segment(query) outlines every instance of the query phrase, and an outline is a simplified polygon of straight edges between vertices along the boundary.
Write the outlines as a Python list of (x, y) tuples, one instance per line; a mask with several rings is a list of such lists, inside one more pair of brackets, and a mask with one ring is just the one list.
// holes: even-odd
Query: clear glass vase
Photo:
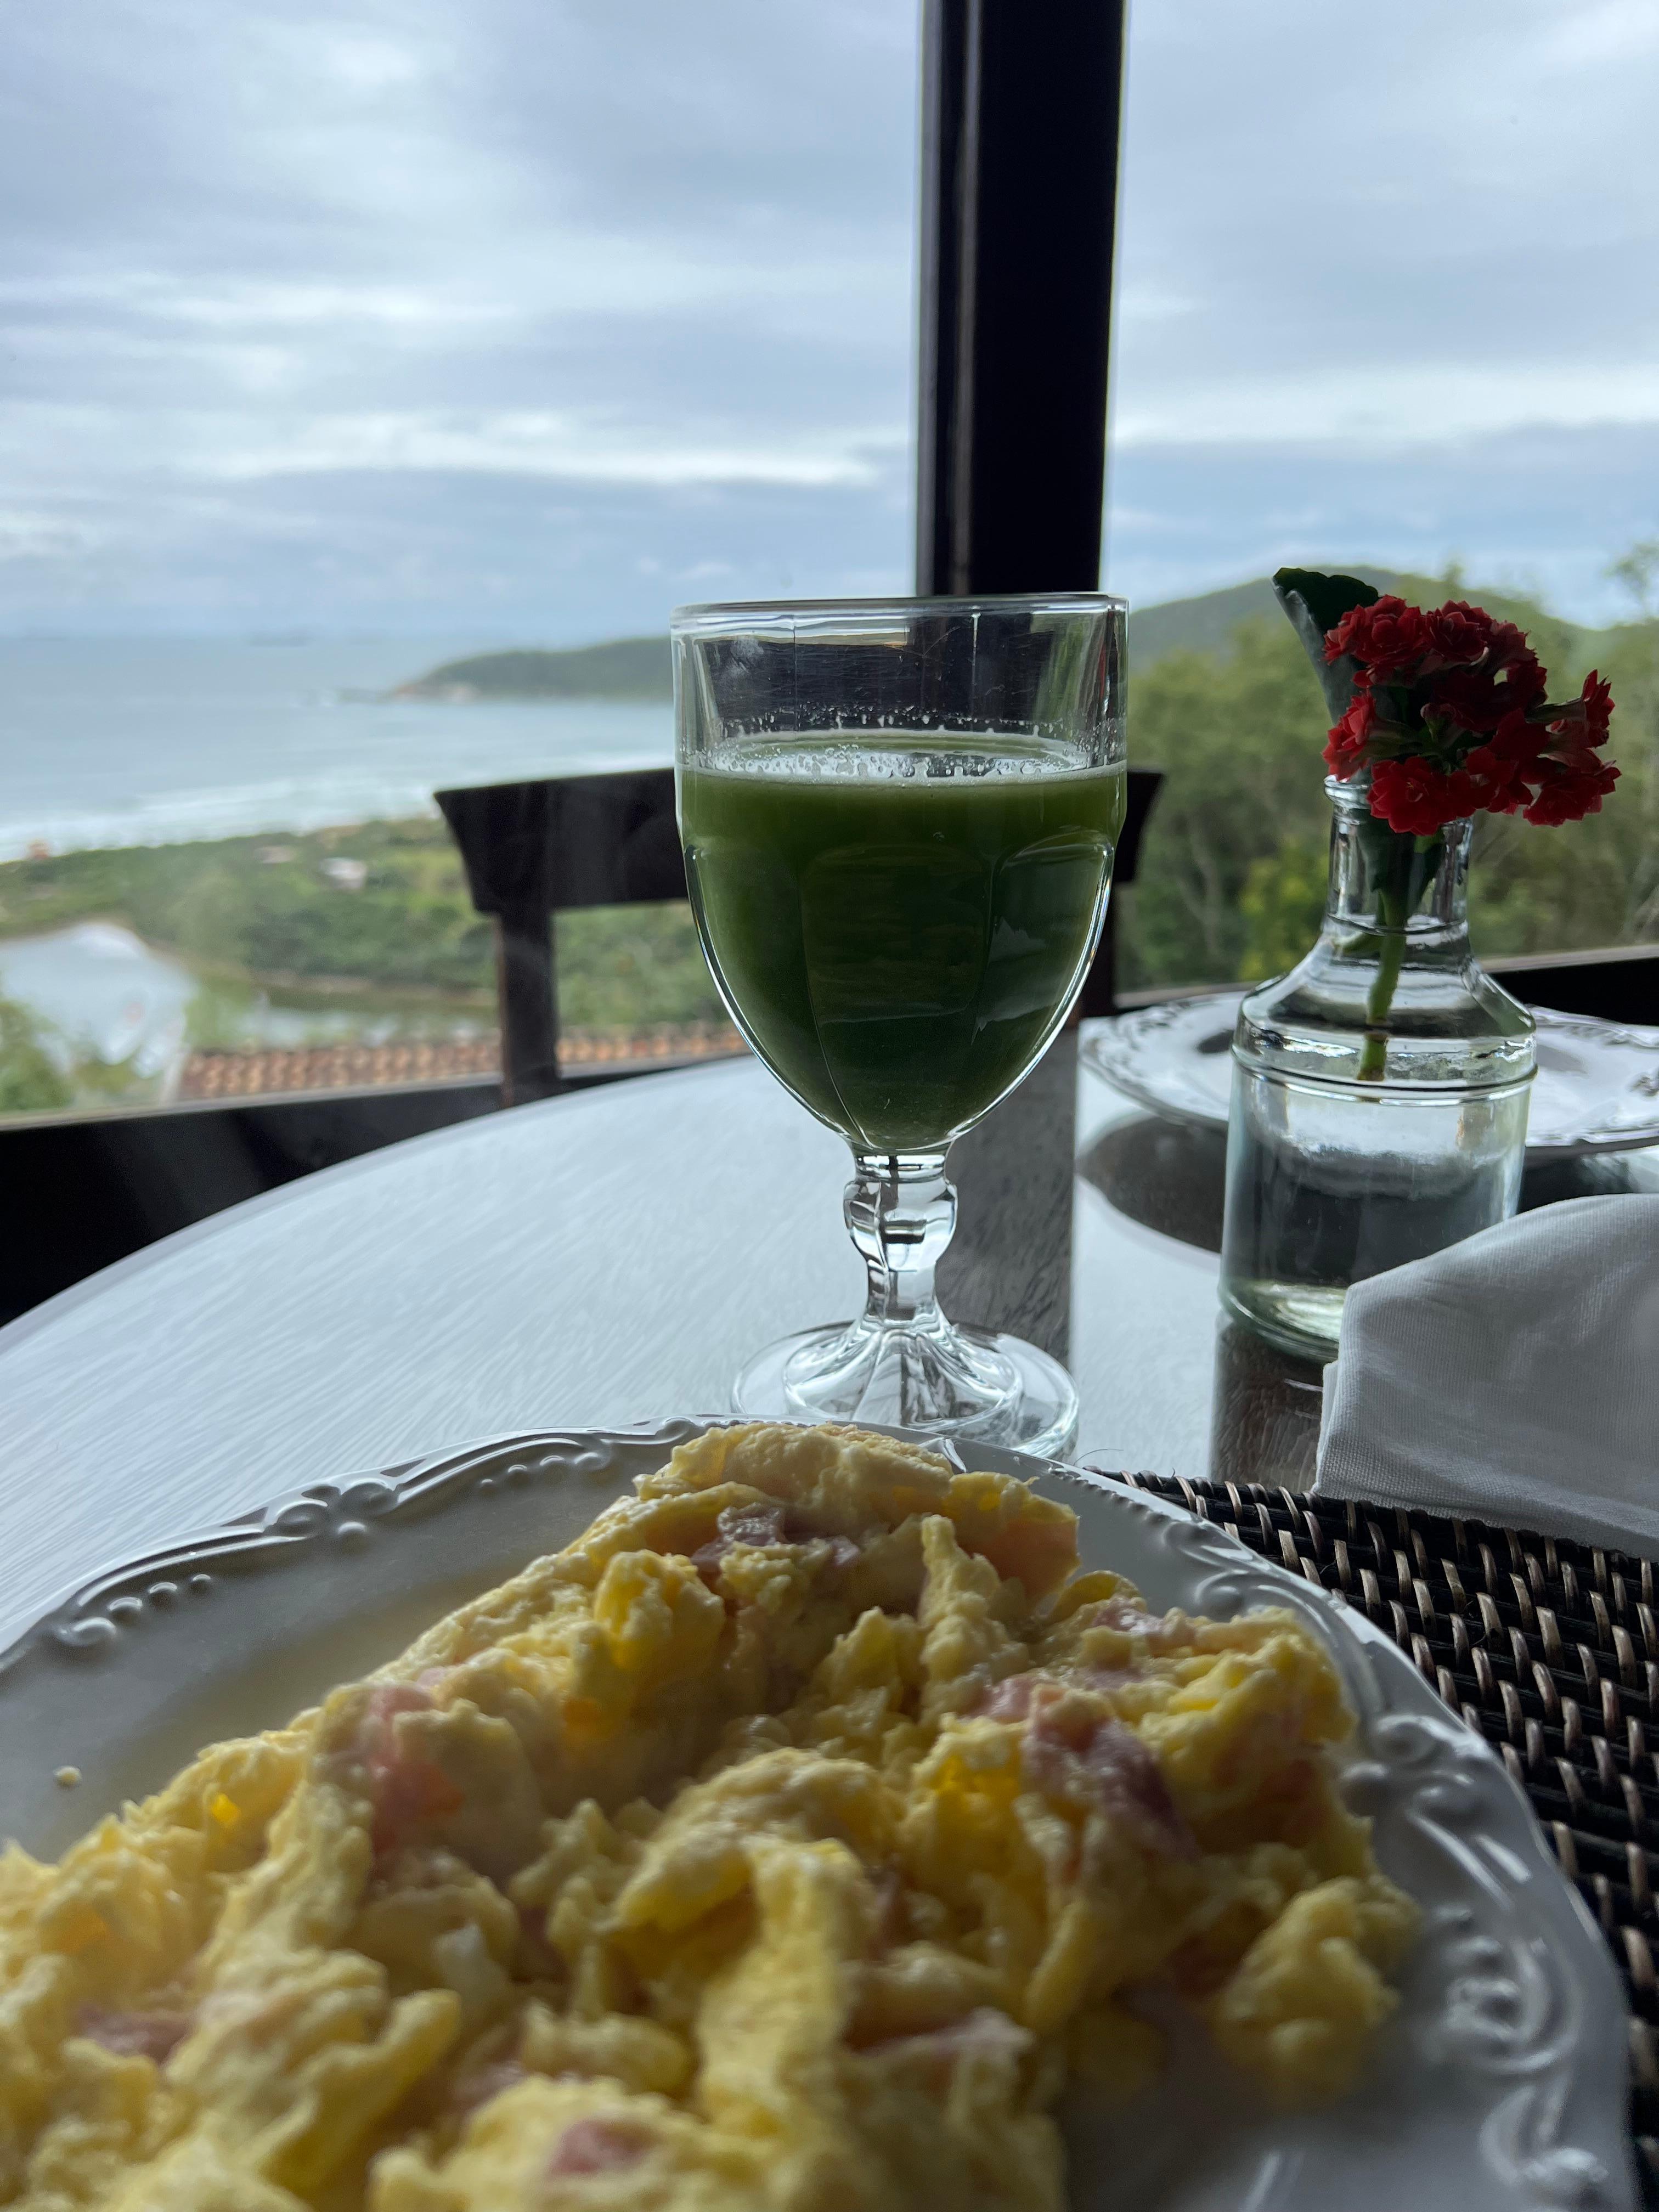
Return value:
[(1231, 1313), (1290, 1352), (1324, 1358), (1334, 1352), (1346, 1289), (1354, 1282), (1451, 1244), (1514, 1213), (1518, 1200), (1534, 1052), (1533, 1017), (1481, 969), (1468, 945), (1466, 891), (1471, 823), (1456, 821), (1430, 837), (1397, 832), (1369, 811), (1369, 775), (1326, 783), (1334, 810), (1327, 911), (1316, 945), (1292, 971), (1260, 987), (1245, 1000), (1237, 1023), (1222, 1262), (1222, 1300)]

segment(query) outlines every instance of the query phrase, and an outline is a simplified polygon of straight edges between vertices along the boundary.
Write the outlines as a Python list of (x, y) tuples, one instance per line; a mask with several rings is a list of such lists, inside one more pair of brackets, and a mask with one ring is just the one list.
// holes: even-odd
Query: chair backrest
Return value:
[(557, 1003), (552, 917), (556, 912), (597, 906), (660, 902), (685, 897), (687, 886), (677, 824), (672, 769), (653, 769), (438, 792), (434, 795), (461, 853), (474, 907), (495, 920), (504, 1103), (514, 1104), (551, 1095), (559, 1090)]
[(434, 798), (460, 849), (476, 908), (492, 915), (537, 906), (549, 913), (595, 906), (662, 902), (685, 896), (684, 868), (676, 821), (673, 771), (662, 769), (437, 792)]
[[(589, 907), (667, 902), (686, 896), (686, 879), (676, 818), (673, 772), (664, 769), (441, 791), (434, 795), (460, 851), (475, 908), (496, 921), (504, 1100), (511, 1105), (551, 1095), (560, 1089), (553, 916), (559, 912)], [(1140, 836), (1163, 777), (1157, 771), (1129, 771), (1126, 822), (1115, 863), (1115, 880), (1121, 885), (1134, 876)], [(1114, 1012), (1112, 918), (1109, 911), (1101, 945), (1078, 1005), (1080, 1013)]]

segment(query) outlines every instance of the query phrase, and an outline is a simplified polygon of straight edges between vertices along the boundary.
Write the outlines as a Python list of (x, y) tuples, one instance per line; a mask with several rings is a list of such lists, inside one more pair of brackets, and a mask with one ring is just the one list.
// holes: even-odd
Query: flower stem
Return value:
[(1405, 932), (1385, 910), (1380, 896), (1377, 913), (1388, 927), (1382, 936), (1377, 967), (1367, 999), (1367, 1028), (1358, 1072), (1360, 1081), (1380, 1080), (1385, 1073), (1388, 1042), (1387, 1022), (1401, 968), (1405, 946)]
[(1367, 1030), (1358, 1069), (1359, 1081), (1379, 1081), (1385, 1076), (1389, 1039), (1388, 1024), (1407, 949), (1407, 927), (1427, 886), (1436, 875), (1443, 839), (1440, 836), (1417, 836), (1395, 832), (1378, 822), (1367, 842), (1377, 924), (1377, 963), (1366, 1001)]

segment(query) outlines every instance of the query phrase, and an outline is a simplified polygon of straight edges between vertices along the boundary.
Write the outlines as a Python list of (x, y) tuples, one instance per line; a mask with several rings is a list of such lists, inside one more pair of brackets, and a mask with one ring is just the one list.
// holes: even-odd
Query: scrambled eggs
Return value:
[(13, 1850), (0, 1863), (0, 2202), (40, 2212), (882, 2212), (942, 2201), (961, 2211), (1065, 2205), (1062, 2148), (1048, 2109), (1073, 2073), (1107, 2096), (1129, 2095), (1160, 2063), (1159, 2039), (1132, 2000), (1155, 1980), (1185, 1995), (1226, 2057), (1286, 2101), (1340, 2093), (1395, 2000), (1383, 1978), (1412, 1933), (1414, 1909), (1374, 1868), (1365, 1826), (1340, 1807), (1323, 1751), (1351, 1727), (1328, 1658), (1288, 1613), (1261, 1612), (1224, 1624), (1152, 1613), (1118, 1576), (1079, 1571), (1072, 1513), (1017, 1483), (854, 1431), (749, 1425), (700, 1437), (563, 1551), (438, 1625), (394, 1664), (272, 1735), (210, 1748), (163, 1793), (103, 1823), (53, 1867)]

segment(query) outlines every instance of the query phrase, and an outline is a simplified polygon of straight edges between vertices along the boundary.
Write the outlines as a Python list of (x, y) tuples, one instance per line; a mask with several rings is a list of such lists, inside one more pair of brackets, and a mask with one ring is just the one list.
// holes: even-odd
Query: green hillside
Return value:
[(447, 663), (393, 690), (393, 698), (442, 701), (555, 699), (623, 699), (667, 702), (672, 696), (668, 644), (665, 637), (633, 637), (563, 650), (515, 649), (477, 655)]
[[(1282, 620), (1269, 579), (1263, 577), (1201, 595), (1130, 610), (1129, 636), (1132, 670), (1148, 667), (1172, 652), (1200, 652), (1219, 656), (1231, 651), (1238, 624), (1261, 617)], [(1597, 641), (1605, 635), (1547, 614), (1533, 601), (1498, 589), (1468, 585), (1459, 580), (1362, 566), (1348, 570), (1382, 592), (1395, 593), (1416, 605), (1432, 605), (1463, 595), (1501, 617), (1518, 622), (1533, 633), (1534, 644), (1548, 665), (1589, 663), (1595, 656)]]
[[(444, 664), (394, 689), (392, 697), (446, 702), (496, 700), (621, 699), (666, 702), (672, 694), (666, 639), (635, 636), (568, 649), (522, 648), (484, 653)], [(1142, 671), (1174, 652), (1226, 655), (1239, 623), (1262, 617), (1280, 620), (1269, 580), (1264, 577), (1206, 593), (1130, 611), (1129, 639), (1132, 670)], [(1352, 571), (1382, 589), (1427, 605), (1462, 592), (1495, 613), (1523, 623), (1548, 665), (1589, 666), (1604, 635), (1548, 615), (1531, 602), (1504, 592), (1364, 566)]]

